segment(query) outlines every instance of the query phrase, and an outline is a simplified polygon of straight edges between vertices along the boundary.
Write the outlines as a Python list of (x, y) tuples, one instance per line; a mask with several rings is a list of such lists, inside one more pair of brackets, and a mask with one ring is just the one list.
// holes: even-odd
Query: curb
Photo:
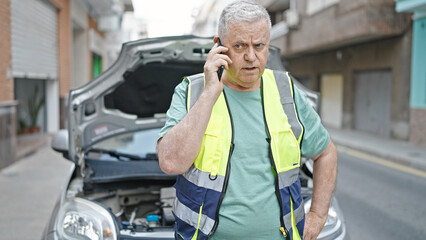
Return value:
[(383, 159), (387, 161), (393, 162), (401, 165), (426, 172), (426, 149), (414, 146), (404, 142), (397, 142), (395, 141), (386, 143), (382, 142), (375, 144), (371, 144), (372, 140), (370, 139), (364, 142), (359, 139), (359, 141), (351, 141), (345, 140), (343, 136), (336, 136), (336, 134), (330, 134), (332, 137), (332, 139), (337, 146), (341, 146), (346, 148), (363, 152)]

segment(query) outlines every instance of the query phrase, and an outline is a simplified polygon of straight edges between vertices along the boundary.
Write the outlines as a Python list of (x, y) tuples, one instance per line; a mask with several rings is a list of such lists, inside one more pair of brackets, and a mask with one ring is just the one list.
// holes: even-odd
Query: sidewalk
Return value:
[(48, 134), (39, 133), (39, 134), (18, 135), (17, 140), (17, 146), (16, 159), (19, 160), (23, 158), (27, 157), (33, 154), (39, 149), (43, 146), (46, 145), (50, 138)]
[(406, 142), (388, 139), (358, 131), (337, 129), (327, 128), (334, 143), (338, 146), (342, 146), (367, 153), (393, 162), (419, 170), (426, 171), (426, 149)]
[(72, 163), (62, 157), (62, 155), (53, 151), (50, 147), (50, 137), (39, 136), (40, 139), (30, 137), (24, 140), (26, 146), (18, 145), (22, 158), (6, 168), (0, 170), (0, 240), (29, 239), (40, 239), (55, 204), (68, 177)]

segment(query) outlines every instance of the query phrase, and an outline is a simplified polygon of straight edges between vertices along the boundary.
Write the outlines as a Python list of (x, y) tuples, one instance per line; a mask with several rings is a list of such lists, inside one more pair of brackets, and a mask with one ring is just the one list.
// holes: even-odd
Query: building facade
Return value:
[(411, 72), (410, 111), (410, 125), (412, 130), (410, 136), (410, 141), (417, 143), (422, 146), (426, 146), (426, 66), (426, 0), (398, 0), (396, 6), (397, 12), (405, 12), (412, 13), (413, 26), (412, 29), (412, 45)]
[(412, 136), (416, 133), (417, 127), (413, 126), (413, 115), (410, 103), (410, 98), (413, 92), (410, 84), (411, 74), (412, 42), (413, 36), (411, 14), (395, 12), (395, 0), (368, 0), (360, 1), (338, 0), (300, 0), (291, 2), (288, 9), (272, 12), (271, 15), (281, 16), (280, 24), (287, 29), (272, 37), (272, 44), (279, 46), (282, 50), (282, 55), (288, 70), (310, 88), (321, 92), (321, 113), (323, 121), (326, 126), (340, 129), (350, 129), (393, 139), (408, 141), (421, 145), (421, 141), (415, 141)]
[[(2, 53), (0, 59), (0, 169), (16, 161), (17, 145), (24, 136), (55, 133), (58, 129), (66, 127), (66, 104), (69, 91), (90, 81), (111, 65), (115, 59), (111, 59), (109, 51), (105, 35), (107, 32), (120, 31), (122, 14), (127, 10), (132, 9), (131, 0), (0, 0), (0, 49)], [(115, 44), (121, 45), (121, 41)]]

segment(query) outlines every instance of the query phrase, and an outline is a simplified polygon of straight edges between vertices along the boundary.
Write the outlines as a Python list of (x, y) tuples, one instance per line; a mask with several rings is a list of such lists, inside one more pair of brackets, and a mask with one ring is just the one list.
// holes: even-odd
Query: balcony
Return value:
[(286, 34), (272, 40), (271, 44), (281, 47), (283, 56), (287, 58), (292, 58), (308, 54), (335, 49), (351, 45), (394, 36), (401, 34), (410, 28), (411, 19), (409, 14), (395, 12), (395, 2), (386, 0), (382, 1), (351, 1), (341, 0), (335, 4), (309, 15), (309, 14), (302, 12), (298, 9), (300, 21), (297, 27), (289, 30)]

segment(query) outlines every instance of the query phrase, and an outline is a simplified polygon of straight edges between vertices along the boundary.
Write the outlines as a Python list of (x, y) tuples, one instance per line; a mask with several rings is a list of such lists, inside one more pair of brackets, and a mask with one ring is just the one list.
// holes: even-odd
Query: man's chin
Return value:
[(248, 83), (252, 83), (257, 81), (258, 79), (259, 81), (260, 75), (256, 74), (251, 74), (253, 75), (246, 75), (241, 78), (240, 78), (243, 82)]

